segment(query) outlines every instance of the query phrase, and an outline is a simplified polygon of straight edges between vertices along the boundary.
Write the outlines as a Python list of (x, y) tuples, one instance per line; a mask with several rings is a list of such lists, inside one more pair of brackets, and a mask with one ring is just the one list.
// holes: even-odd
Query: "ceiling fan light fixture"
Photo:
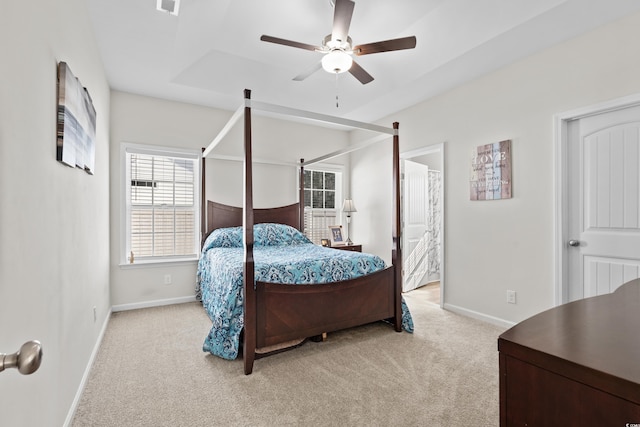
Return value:
[(353, 63), (353, 58), (347, 53), (341, 50), (333, 50), (326, 54), (322, 59), (322, 66), (324, 70), (330, 73), (342, 73), (348, 71), (351, 67)]

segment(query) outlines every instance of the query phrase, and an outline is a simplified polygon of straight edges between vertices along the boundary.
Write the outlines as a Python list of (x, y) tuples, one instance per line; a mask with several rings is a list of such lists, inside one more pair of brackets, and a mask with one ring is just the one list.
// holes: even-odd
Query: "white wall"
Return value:
[[(121, 228), (120, 214), (121, 198), (120, 146), (123, 142), (197, 149), (208, 146), (231, 116), (231, 112), (118, 92), (112, 92), (111, 101), (111, 269), (111, 299), (115, 309), (138, 307), (154, 304), (181, 301), (193, 297), (196, 278), (196, 262), (154, 265), (120, 266)], [(253, 158), (296, 164), (300, 158), (309, 159), (345, 147), (350, 137), (344, 131), (279, 120), (253, 113)], [(267, 164), (257, 164), (254, 173), (254, 207), (273, 207), (297, 202), (297, 168)], [(243, 199), (242, 163), (228, 160), (207, 160), (207, 199), (241, 207)], [(213, 153), (241, 157), (243, 128), (241, 120)], [(164, 274), (172, 274), (172, 285), (164, 285)], [(330, 161), (334, 164), (345, 162), (348, 156)], [(239, 93), (238, 106), (244, 101)]]
[[(0, 29), (0, 156), (0, 326), (0, 353), (13, 353), (27, 340), (36, 339), (42, 342), (44, 355), (40, 369), (30, 376), (22, 376), (14, 369), (0, 373), (0, 424), (8, 426), (59, 426), (64, 424), (110, 309), (109, 294), (109, 90), (90, 25), (86, 2), (79, 0), (56, 2), (35, 0), (27, 2), (3, 2)], [(56, 74), (58, 61), (65, 61), (91, 95), (97, 114), (97, 133), (95, 175), (67, 167), (56, 161)], [(98, 316), (94, 322), (93, 306)]]
[(410, 158), (411, 161), (428, 166), (429, 169), (435, 171), (442, 171), (441, 156), (440, 152), (435, 152), (437, 153), (432, 153), (418, 156)]
[[(111, 214), (111, 302), (117, 310), (121, 305), (147, 303), (160, 300), (173, 300), (194, 295), (196, 262), (184, 262), (175, 264), (120, 266), (121, 256), (120, 252), (122, 231), (121, 216), (121, 175), (120, 154), (121, 146), (123, 142), (180, 148), (200, 149), (208, 144), (215, 135), (216, 130), (224, 125), (232, 113), (202, 107), (113, 91), (111, 95), (111, 142), (110, 146), (111, 198), (110, 210)], [(172, 275), (172, 285), (164, 285), (164, 274)]]
[[(300, 159), (311, 160), (346, 147), (349, 142), (349, 135), (346, 131), (269, 117), (260, 114), (259, 109), (252, 112), (252, 147), (254, 159), (291, 164), (291, 167), (263, 163), (254, 164), (254, 206), (259, 208), (278, 206), (294, 203), (298, 201), (297, 169), (293, 166), (299, 163)], [(243, 202), (242, 164), (238, 162), (211, 160), (207, 160), (207, 198), (227, 204), (241, 206)], [(242, 156), (243, 136), (240, 122), (220, 146), (214, 150), (214, 154)], [(348, 166), (349, 155), (344, 155), (326, 161), (333, 166)], [(348, 188), (348, 176), (345, 176), (345, 182)]]
[[(382, 123), (400, 121), (401, 152), (445, 141), (445, 306), (492, 320), (517, 322), (554, 305), (554, 192), (557, 184), (554, 180), (553, 114), (639, 92), (640, 46), (640, 14), (636, 14), (549, 49), (387, 118)], [(513, 183), (513, 198), (508, 200), (470, 202), (469, 197), (469, 160), (471, 150), (477, 146), (505, 140), (512, 139)], [(386, 176), (389, 162), (383, 148), (377, 147), (375, 151), (352, 160), (352, 190), (360, 194), (374, 192), (372, 186), (382, 191), (391, 184), (380, 175)], [(390, 230), (390, 209), (376, 210), (379, 206), (366, 205), (360, 200), (358, 216), (354, 226), (356, 234), (361, 226), (379, 229), (382, 237), (371, 235), (372, 244), (388, 245)], [(506, 304), (506, 289), (517, 291), (517, 305)]]

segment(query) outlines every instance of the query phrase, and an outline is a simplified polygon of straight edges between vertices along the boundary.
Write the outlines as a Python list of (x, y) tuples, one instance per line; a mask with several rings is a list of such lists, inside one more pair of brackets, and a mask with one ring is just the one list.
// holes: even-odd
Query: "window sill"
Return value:
[(193, 258), (183, 258), (165, 259), (147, 260), (143, 260), (137, 261), (133, 263), (128, 263), (121, 262), (118, 266), (122, 269), (130, 269), (141, 268), (158, 267), (170, 265), (172, 266), (185, 265), (197, 264), (199, 258), (195, 257)]

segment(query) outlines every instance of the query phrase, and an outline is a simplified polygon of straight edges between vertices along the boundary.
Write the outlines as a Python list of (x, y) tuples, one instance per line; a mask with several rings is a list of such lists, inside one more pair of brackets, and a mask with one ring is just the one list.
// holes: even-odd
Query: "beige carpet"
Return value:
[(393, 426), (497, 426), (499, 422), (497, 337), (503, 329), (447, 312), (415, 295), (408, 294), (406, 300), (413, 314), (416, 332), (412, 334), (394, 332), (389, 325), (378, 323), (330, 334), (328, 341), (321, 343), (308, 342), (299, 348), (255, 361), (253, 375), (243, 376), (242, 360), (228, 361), (203, 353), (200, 347), (211, 325), (202, 307), (195, 303), (114, 313), (111, 319), (74, 419), (72, 426)]

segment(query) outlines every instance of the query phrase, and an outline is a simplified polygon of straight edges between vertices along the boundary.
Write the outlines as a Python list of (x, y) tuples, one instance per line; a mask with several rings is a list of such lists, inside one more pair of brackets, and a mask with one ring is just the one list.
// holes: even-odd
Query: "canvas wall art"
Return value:
[(94, 174), (95, 161), (96, 113), (89, 92), (83, 87), (65, 62), (59, 62), (58, 67), (58, 98), (57, 121), (57, 160), (71, 167), (83, 168), (87, 173)]

